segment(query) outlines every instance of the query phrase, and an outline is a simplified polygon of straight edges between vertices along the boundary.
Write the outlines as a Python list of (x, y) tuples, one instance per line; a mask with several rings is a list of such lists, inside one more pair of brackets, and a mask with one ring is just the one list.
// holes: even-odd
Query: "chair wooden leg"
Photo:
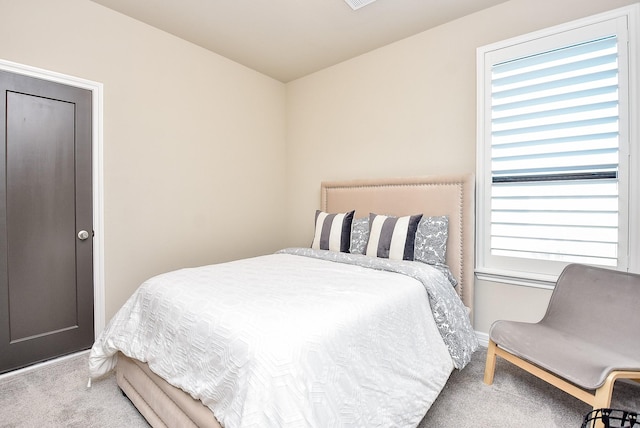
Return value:
[(615, 380), (607, 379), (603, 385), (595, 391), (595, 394), (593, 404), (593, 410), (605, 408), (609, 408), (610, 406), (613, 389), (614, 384)]
[(486, 360), (484, 376), (484, 384), (490, 385), (493, 383), (495, 370), (496, 360), (496, 355), (495, 351), (497, 346), (495, 342), (490, 339), (489, 341)]

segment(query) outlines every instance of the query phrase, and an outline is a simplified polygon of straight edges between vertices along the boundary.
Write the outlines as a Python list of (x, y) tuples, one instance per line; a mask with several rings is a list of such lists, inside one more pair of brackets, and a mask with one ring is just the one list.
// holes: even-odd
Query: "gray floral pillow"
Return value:
[(434, 217), (423, 217), (419, 224), (416, 234), (415, 242), (414, 259), (426, 263), (434, 265), (439, 263), (446, 264), (446, 246), (448, 235), (448, 216), (436, 216)]
[(350, 253), (355, 254), (364, 254), (368, 240), (369, 228), (369, 219), (365, 217), (366, 218), (359, 218), (353, 219), (352, 226), (351, 234), (351, 238)]

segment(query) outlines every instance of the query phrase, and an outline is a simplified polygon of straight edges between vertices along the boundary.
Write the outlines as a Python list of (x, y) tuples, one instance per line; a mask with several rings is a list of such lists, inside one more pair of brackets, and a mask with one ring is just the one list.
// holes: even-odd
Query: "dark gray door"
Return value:
[(21, 75), (0, 71), (0, 124), (1, 130), (0, 143), (0, 373), (91, 347), (94, 338), (93, 292), (91, 146), (91, 91)]

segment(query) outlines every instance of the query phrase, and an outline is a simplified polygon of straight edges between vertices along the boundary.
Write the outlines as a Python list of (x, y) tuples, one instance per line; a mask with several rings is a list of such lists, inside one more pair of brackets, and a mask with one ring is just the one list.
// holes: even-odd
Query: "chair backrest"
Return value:
[(566, 267), (560, 276), (553, 291), (547, 311), (540, 323), (545, 324), (575, 336), (587, 339), (604, 347), (610, 347), (623, 354), (639, 356), (640, 350), (640, 275), (577, 264), (571, 264)]

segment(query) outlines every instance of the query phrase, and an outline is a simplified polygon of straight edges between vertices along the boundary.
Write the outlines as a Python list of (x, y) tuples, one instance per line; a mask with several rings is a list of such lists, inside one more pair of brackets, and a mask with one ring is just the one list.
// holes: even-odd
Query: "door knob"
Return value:
[(78, 232), (78, 235), (77, 235), (80, 240), (85, 240), (89, 237), (89, 233), (86, 230), (82, 230)]

